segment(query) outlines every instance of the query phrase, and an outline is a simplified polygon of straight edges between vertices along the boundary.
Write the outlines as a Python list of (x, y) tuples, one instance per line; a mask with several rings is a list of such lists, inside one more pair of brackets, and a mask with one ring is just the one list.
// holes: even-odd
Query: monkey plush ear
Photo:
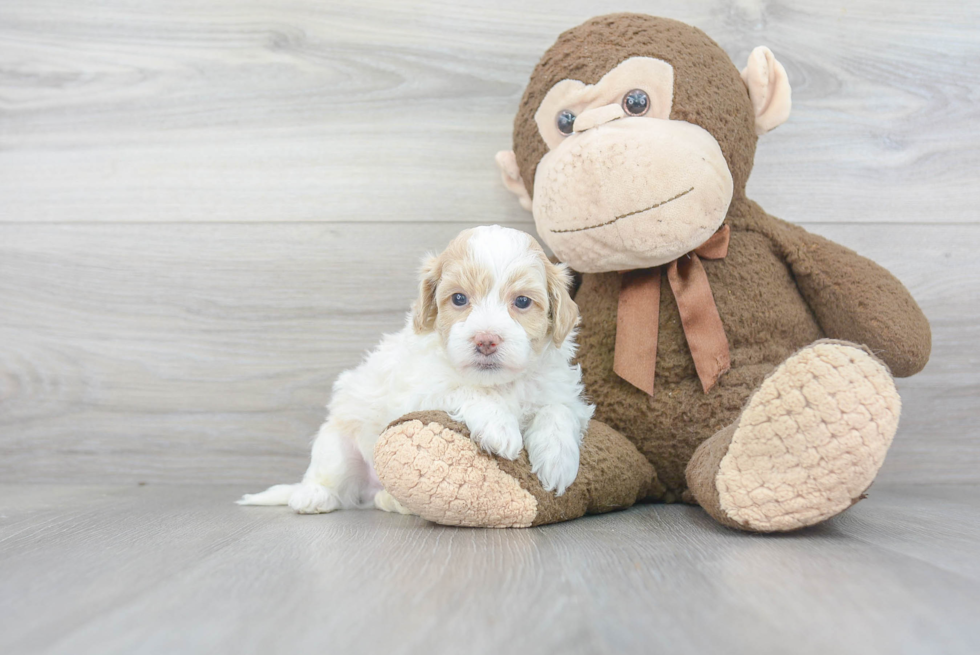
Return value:
[(501, 177), (507, 189), (516, 195), (522, 207), (528, 211), (532, 211), (532, 202), (520, 173), (515, 154), (513, 151), (499, 151), (496, 156), (495, 159), (501, 171)]
[(740, 73), (747, 87), (755, 114), (755, 127), (757, 135), (762, 135), (784, 123), (789, 116), (791, 107), (791, 90), (785, 69), (775, 58), (771, 51), (765, 45), (754, 48), (748, 59), (748, 64)]

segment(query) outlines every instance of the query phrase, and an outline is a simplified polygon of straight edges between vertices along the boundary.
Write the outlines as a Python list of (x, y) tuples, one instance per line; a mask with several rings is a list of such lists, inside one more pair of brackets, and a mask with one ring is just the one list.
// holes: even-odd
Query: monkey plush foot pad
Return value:
[(470, 439), (450, 427), (434, 421), (430, 422), (414, 419), (391, 426), (382, 435), (376, 447), (375, 468), (387, 491), (410, 511), (430, 520), (447, 525), (502, 527), (529, 527), (537, 513), (537, 504), (533, 496), (521, 488), (516, 480), (502, 472), (493, 457), (484, 456)]
[(375, 471), (391, 498), (409, 512), (439, 524), (478, 527), (530, 527), (628, 507), (649, 494), (664, 492), (651, 465), (625, 437), (598, 421), (592, 421), (582, 443), (578, 477), (561, 497), (545, 491), (533, 473), (525, 450), (513, 461), (486, 454), (472, 442), (465, 425), (451, 420), (444, 412), (419, 412), (402, 417), (383, 432), (375, 447)]
[(695, 454), (688, 468), (689, 484), (700, 504), (719, 521), (733, 527), (764, 532), (793, 530), (823, 521), (856, 503), (875, 478), (898, 426), (900, 400), (887, 367), (861, 347), (843, 342), (822, 341), (797, 352), (772, 373), (750, 399), (737, 422), (708, 439)]

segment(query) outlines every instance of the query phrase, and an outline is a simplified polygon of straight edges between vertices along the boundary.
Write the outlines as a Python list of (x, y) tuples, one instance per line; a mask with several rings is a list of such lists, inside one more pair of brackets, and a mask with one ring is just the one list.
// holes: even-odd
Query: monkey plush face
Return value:
[(633, 14), (599, 17), (563, 34), (534, 71), (515, 123), (515, 151), (497, 154), (505, 183), (533, 213), (538, 232), (559, 258), (581, 272), (601, 272), (651, 267), (669, 262), (702, 245), (724, 221), (734, 194), (743, 194), (754, 151), (756, 134), (770, 130), (788, 117), (790, 94), (785, 72), (766, 48), (756, 49), (741, 77), (721, 48), (697, 29), (675, 21)]
[(709, 238), (723, 222), (733, 195), (733, 179), (717, 141), (707, 130), (686, 121), (670, 120), (674, 80), (673, 67), (657, 58), (633, 57), (619, 64), (592, 86), (576, 80), (563, 80), (551, 88), (534, 116), (539, 132), (549, 149), (537, 165), (533, 211), (539, 232), (548, 235), (549, 245), (563, 261), (575, 261), (584, 272), (652, 267), (672, 261)]

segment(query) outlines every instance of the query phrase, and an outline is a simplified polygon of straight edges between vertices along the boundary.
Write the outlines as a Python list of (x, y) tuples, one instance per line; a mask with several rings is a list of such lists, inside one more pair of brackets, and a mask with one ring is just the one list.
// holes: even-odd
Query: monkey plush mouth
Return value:
[(690, 193), (695, 189), (692, 187), (672, 197), (645, 208), (626, 213), (618, 216), (608, 221), (595, 225), (577, 228), (561, 230), (552, 230), (553, 233), (570, 233), (584, 231), (598, 228), (610, 225), (622, 219), (661, 207)]

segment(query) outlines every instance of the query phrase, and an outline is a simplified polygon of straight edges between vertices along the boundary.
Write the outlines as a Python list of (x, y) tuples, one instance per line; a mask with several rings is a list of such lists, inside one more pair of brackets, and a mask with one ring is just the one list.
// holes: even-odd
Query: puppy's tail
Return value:
[(301, 484), (282, 484), (273, 486), (262, 492), (254, 494), (245, 494), (235, 503), (240, 505), (263, 506), (272, 506), (287, 505), (292, 494)]

